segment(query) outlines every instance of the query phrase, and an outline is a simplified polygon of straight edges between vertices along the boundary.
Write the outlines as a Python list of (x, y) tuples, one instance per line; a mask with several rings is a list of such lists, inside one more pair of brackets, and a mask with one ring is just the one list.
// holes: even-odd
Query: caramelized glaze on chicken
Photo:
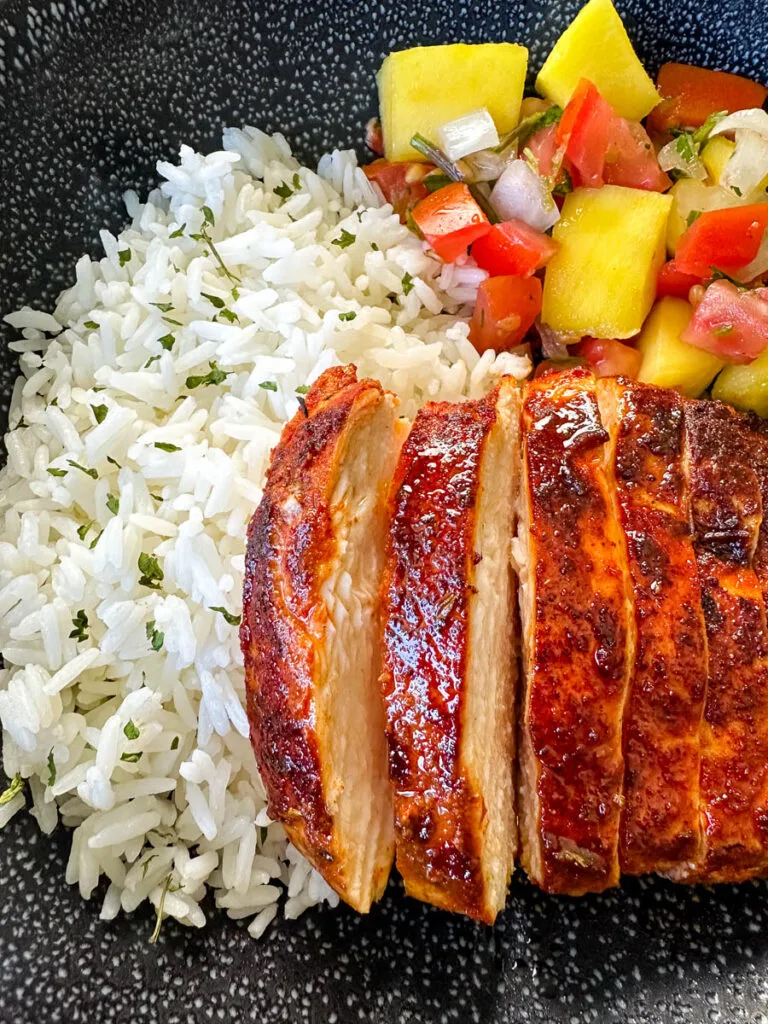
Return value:
[(619, 882), (618, 842), (624, 771), (621, 725), (633, 658), (634, 621), (624, 543), (615, 512), (606, 469), (606, 433), (600, 420), (593, 376), (583, 369), (542, 376), (526, 386), (522, 413), (523, 473), (519, 559), (521, 570), (521, 611), (523, 623), (525, 682), (521, 708), (520, 777), (519, 801), (523, 864), (532, 880), (549, 892), (576, 894), (603, 890)]
[(253, 745), (269, 799), (269, 813), (283, 823), (292, 842), (347, 902), (364, 913), (384, 890), (393, 857), (392, 797), (388, 777), (383, 705), (378, 685), (380, 670), (379, 591), (388, 523), (386, 497), (406, 427), (397, 417), (397, 400), (371, 380), (357, 381), (354, 366), (326, 371), (306, 395), (306, 405), (286, 427), (273, 455), (264, 494), (249, 529), (241, 638), (245, 658), (248, 707)]
[(701, 854), (702, 830), (699, 809), (699, 734), (704, 705), (707, 671), (706, 634), (689, 521), (689, 502), (685, 483), (683, 403), (678, 393), (628, 380), (608, 379), (597, 381), (601, 417), (610, 434), (609, 463), (632, 576), (637, 640), (634, 673), (623, 721), (623, 747), (625, 763), (624, 802), (621, 820), (620, 861), (621, 871), (632, 874), (668, 870)]
[(701, 808), (704, 826), (704, 850), (702, 858), (671, 874), (677, 880), (714, 882), (738, 881), (764, 873), (768, 865), (768, 639), (763, 591), (753, 566), (762, 515), (760, 484), (755, 468), (756, 454), (743, 420), (731, 409), (717, 402), (685, 402), (686, 441), (695, 549), (708, 639), (708, 680), (704, 720), (701, 733)]
[(514, 591), (509, 554), (514, 530), (514, 493), (517, 486), (518, 388), (505, 379), (483, 401), (430, 404), (420, 411), (401, 455), (395, 478), (390, 548), (384, 586), (385, 622), (385, 670), (381, 681), (386, 704), (391, 776), (395, 789), (396, 863), (410, 895), (491, 923), (504, 904), (516, 849), (514, 802)]

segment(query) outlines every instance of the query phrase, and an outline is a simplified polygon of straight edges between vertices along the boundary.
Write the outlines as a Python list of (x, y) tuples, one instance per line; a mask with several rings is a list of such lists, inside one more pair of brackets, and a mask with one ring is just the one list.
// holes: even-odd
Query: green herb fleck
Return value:
[(120, 267), (124, 267), (130, 261), (132, 256), (131, 249), (129, 248), (118, 252), (119, 262)]
[(178, 228), (169, 235), (169, 238), (175, 238), (183, 236), (184, 232), (186, 228), (186, 222)]
[(224, 607), (210, 607), (210, 610), (220, 613), (229, 625), (236, 626), (240, 624), (242, 616), (239, 614), (236, 615), (227, 611)]
[(749, 290), (749, 286), (737, 280), (718, 268), (711, 266), (710, 269), (712, 273), (711, 276), (711, 280), (725, 280), (732, 284), (739, 289), (743, 291)]
[(111, 493), (108, 493), (106, 501), (106, 505), (108, 509), (113, 515), (117, 515), (119, 511), (119, 498)]
[(686, 163), (692, 163), (697, 155), (695, 150), (691, 135), (684, 133), (676, 138), (675, 147), (678, 153)]
[(95, 480), (98, 479), (98, 474), (96, 470), (87, 468), (76, 462), (74, 460), (68, 459), (67, 461), (70, 466), (79, 470), (90, 477)]
[(160, 360), (161, 356), (160, 354), (155, 354), (148, 359), (144, 365), (144, 369), (149, 367), (155, 362)]
[(225, 305), (225, 301), (219, 297), (206, 293), (200, 293), (205, 298), (217, 309), (222, 309)]
[(103, 533), (103, 529), (98, 532), (98, 533), (89, 546), (89, 550), (93, 550), (101, 537)]
[(155, 590), (160, 589), (160, 581), (164, 580), (164, 575), (163, 571), (160, 567), (156, 557), (142, 552), (138, 558), (138, 568), (142, 575), (139, 580), (139, 584)]
[(352, 311), (347, 312), (339, 314), (339, 321), (349, 322), (353, 321), (356, 317), (356, 312)]
[(733, 185), (734, 186), (731, 186), (733, 192), (740, 198), (744, 195), (743, 194), (742, 189), (737, 186)]
[(380, 251), (379, 246), (374, 242), (370, 242), (370, 247), (372, 251)]
[(171, 885), (172, 876), (172, 872), (169, 872), (164, 884), (157, 907), (157, 912), (155, 928), (149, 940), (151, 944), (155, 944), (159, 937), (163, 921), (163, 917), (164, 905), (166, 897)]
[(688, 215), (686, 219), (686, 224), (688, 228), (702, 215), (702, 211), (698, 210), (691, 210)]
[(174, 736), (174, 737), (171, 743), (170, 750), (173, 751), (177, 750), (179, 746), (179, 736)]
[(65, 477), (68, 471), (54, 467), (50, 467), (46, 470), (48, 474), (54, 477)]
[(124, 762), (131, 763), (136, 763), (140, 760), (142, 756), (142, 752), (138, 752), (134, 753), (126, 753), (122, 754), (120, 760)]
[(289, 199), (293, 195), (293, 191), (289, 185), (285, 183), (282, 183), (272, 190), (279, 198), (285, 200)]
[(90, 529), (93, 525), (93, 521), (90, 521), (80, 526), (77, 530), (77, 533), (80, 539), (84, 541), (87, 534)]
[(18, 793), (22, 792), (25, 782), (21, 775), (17, 772), (10, 784), (0, 795), (0, 806), (4, 806), (12, 801)]
[(162, 318), (163, 322), (169, 325), (174, 326), (181, 327), (184, 325), (179, 321), (164, 315)]
[[(134, 740), (140, 737), (140, 731), (136, 726), (132, 720), (129, 720), (124, 727), (123, 731), (128, 740)], [(148, 634), (149, 632), (149, 623), (148, 625)], [(150, 625), (154, 625), (153, 621)]]
[(113, 458), (111, 456), (107, 456), (106, 458), (109, 463), (113, 465), (119, 469), (122, 468), (120, 464)]
[(238, 322), (238, 318), (236, 314), (232, 311), (227, 309), (222, 309), (217, 315), (217, 317), (220, 317), (226, 320), (230, 323), (234, 323)]
[(311, 388), (307, 385), (300, 385), (295, 388), (295, 393), (299, 395), (304, 395), (308, 393)]
[(155, 442), (154, 447), (165, 452), (177, 452), (183, 450), (178, 446), (170, 443), (160, 442)]
[(161, 503), (165, 500), (164, 499), (161, 495), (155, 494), (150, 494), (151, 497), (156, 501)]
[(75, 628), (70, 632), (69, 637), (74, 639), (78, 642), (88, 639), (88, 634), (86, 631), (89, 625), (89, 621), (84, 609), (80, 609), (71, 621)]
[(166, 313), (170, 312), (174, 308), (172, 303), (168, 302), (154, 302), (149, 304), (160, 310), (161, 313)]
[(423, 178), (422, 183), (430, 193), (434, 192), (452, 183), (453, 179), (443, 172), (437, 170), (428, 174)]
[(555, 195), (564, 196), (573, 191), (573, 183), (572, 178), (567, 169), (561, 167), (560, 178), (552, 189), (552, 194)]
[(171, 351), (173, 347), (175, 339), (173, 333), (168, 333), (163, 336), (158, 339), (158, 340), (162, 347), (166, 351)]
[(414, 286), (414, 282), (412, 276), (407, 272), (403, 275), (402, 282), (402, 287), (403, 293), (406, 297), (410, 293)]
[(189, 390), (202, 386), (220, 385), (226, 378), (229, 373), (219, 370), (215, 361), (209, 362), (210, 372), (205, 375), (188, 376), (186, 380), (186, 386)]
[(201, 207), (204, 219), (204, 225), (210, 224), (211, 226), (215, 226), (215, 220), (214, 215), (210, 208), (206, 204)]
[(93, 406), (91, 407), (95, 418), (97, 423), (100, 424), (103, 422), (107, 415), (108, 411), (108, 406), (101, 404), (103, 405)]
[(47, 784), (49, 787), (54, 785), (56, 780), (56, 767), (52, 748), (48, 755), (47, 764), (49, 774)]
[(278, 386), (276, 382), (272, 381), (264, 381), (259, 383), (259, 387), (264, 390), (272, 392), (278, 392)]
[(92, 320), (88, 320), (84, 322), (84, 327), (85, 327), (91, 330), (95, 330), (99, 329), (99, 324)]
[(332, 243), (342, 249), (347, 248), (355, 242), (356, 236), (344, 228), (343, 228), (339, 237), (333, 240)]

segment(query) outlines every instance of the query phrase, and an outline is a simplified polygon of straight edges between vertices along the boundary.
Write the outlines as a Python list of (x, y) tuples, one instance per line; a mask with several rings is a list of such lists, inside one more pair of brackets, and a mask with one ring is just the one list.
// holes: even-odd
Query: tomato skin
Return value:
[(661, 267), (657, 282), (657, 297), (672, 296), (687, 299), (691, 289), (694, 285), (701, 284), (705, 278), (697, 274), (691, 274), (681, 271), (675, 260), (670, 260)]
[(512, 348), (522, 341), (541, 309), (542, 297), (542, 282), (536, 277), (523, 278), (516, 276), (499, 276), (486, 279), (479, 285), (477, 300), (470, 326), (470, 340), (480, 354), (491, 348), (497, 352)]
[(728, 281), (718, 280), (709, 285), (702, 300), (695, 308), (689, 324), (681, 336), (684, 342), (712, 353), (728, 361), (736, 363), (748, 363), (757, 357), (768, 345), (768, 287), (748, 291), (740, 289)]
[(575, 186), (598, 187), (603, 184), (603, 171), (612, 129), (616, 116), (610, 105), (601, 95), (593, 83), (586, 79), (582, 79), (564, 110), (557, 128), (556, 138), (559, 144), (564, 146), (572, 177)]
[(646, 125), (650, 133), (657, 136), (666, 136), (671, 128), (680, 127), (696, 128), (701, 126), (710, 114), (722, 111), (732, 112), (762, 106), (768, 96), (768, 90), (760, 84), (738, 75), (672, 62), (663, 65), (658, 73), (657, 86), (663, 101), (647, 116)]
[(561, 169), (564, 152), (564, 148), (558, 141), (557, 135), (558, 129), (558, 124), (551, 124), (537, 130), (529, 139), (525, 148), (529, 149), (536, 161), (538, 169), (540, 175), (556, 182)]
[(414, 206), (430, 194), (423, 182), (424, 178), (435, 169), (432, 164), (416, 162), (392, 162), (382, 158), (364, 166), (363, 170), (369, 180), (378, 185), (382, 192), (386, 201), (391, 204), (403, 223)]
[(453, 183), (436, 191), (419, 202), (412, 211), (412, 218), (430, 246), (443, 261), (449, 263), (466, 254), (468, 247), (490, 230), (490, 223), (464, 183)]
[(664, 192), (673, 184), (667, 174), (660, 168), (655, 150), (645, 129), (639, 123), (616, 117), (613, 124), (603, 174), (604, 183), (635, 188), (642, 190)]
[(636, 378), (640, 370), (642, 359), (641, 353), (629, 345), (613, 339), (604, 339), (586, 338), (572, 349), (578, 356), (582, 356), (597, 377), (618, 376)]
[(756, 257), (768, 223), (768, 204), (752, 204), (747, 206), (708, 211), (701, 214), (681, 236), (675, 256), (675, 263), (680, 272), (699, 275), (703, 278), (710, 276), (712, 266), (729, 271), (747, 266)]
[(480, 267), (493, 276), (515, 275), (527, 278), (544, 266), (559, 248), (559, 244), (547, 235), (538, 231), (519, 219), (513, 219), (491, 227), (489, 231), (472, 246), (471, 253)]

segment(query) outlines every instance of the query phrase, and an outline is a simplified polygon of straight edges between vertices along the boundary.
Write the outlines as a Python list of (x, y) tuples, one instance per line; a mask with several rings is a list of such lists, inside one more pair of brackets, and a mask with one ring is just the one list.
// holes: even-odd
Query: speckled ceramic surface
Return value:
[[(147, 944), (152, 925), (148, 911), (105, 925), (98, 921), (98, 899), (86, 904), (63, 881), (68, 839), (64, 833), (45, 841), (31, 820), (18, 816), (0, 837), (0, 1021), (10, 1024), (242, 1021), (304, 1021), (320, 1024), (423, 1022), (689, 1024), (768, 1022), (768, 883), (695, 891), (657, 880), (628, 882), (611, 894), (577, 900), (546, 898), (517, 877), (506, 910), (492, 931), (405, 900), (397, 885), (366, 920), (346, 910), (314, 912), (272, 930), (256, 945), (242, 926), (211, 913), (210, 928), (192, 934), (166, 922), (158, 946)], [(48, 301), (70, 278), (73, 261), (85, 249), (95, 252), (98, 228), (122, 221), (120, 196), (125, 187), (149, 188), (157, 158), (171, 158), (182, 140), (200, 148), (214, 145), (223, 124), (248, 122), (283, 131), (306, 159), (333, 145), (360, 145), (362, 123), (375, 107), (373, 72), (387, 50), (419, 42), (502, 39), (525, 41), (535, 70), (555, 37), (579, 6), (579, 0), (440, 2), (431, 3), (238, 0), (56, 0), (46, 4), (0, 1), (0, 313), (26, 301)], [(619, 2), (641, 55), (651, 69), (672, 56), (765, 77), (768, 73), (768, 21), (764, 0)], [(3, 399), (8, 399), (13, 363), (0, 350)]]

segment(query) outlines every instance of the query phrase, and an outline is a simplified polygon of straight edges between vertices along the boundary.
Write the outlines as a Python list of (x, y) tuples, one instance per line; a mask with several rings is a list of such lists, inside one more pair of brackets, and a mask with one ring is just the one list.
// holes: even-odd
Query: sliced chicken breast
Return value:
[(383, 590), (385, 663), (382, 686), (386, 704), (391, 778), (395, 786), (396, 863), (410, 895), (491, 924), (504, 904), (516, 850), (514, 771), (515, 611), (510, 552), (514, 531), (514, 494), (518, 484), (518, 387), (506, 378), (483, 400), (458, 404), (429, 404), (420, 411), (401, 455), (395, 478), (390, 546)]
[(522, 412), (523, 480), (518, 558), (520, 565), (525, 679), (521, 712), (519, 807), (523, 865), (533, 881), (549, 892), (579, 895), (616, 885), (619, 878), (619, 824), (623, 790), (622, 719), (634, 656), (634, 619), (625, 547), (606, 469), (608, 436), (600, 420), (594, 377), (579, 367), (571, 371), (547, 374), (526, 385)]
[(326, 371), (312, 387), (301, 410), (287, 426), (273, 454), (264, 495), (249, 528), (241, 637), (244, 654), (251, 739), (268, 796), (270, 814), (283, 823), (290, 839), (347, 903), (363, 913), (383, 893), (393, 858), (392, 792), (388, 779), (384, 710), (378, 683), (381, 670), (379, 596), (388, 524), (387, 495), (407, 425), (398, 418), (397, 399), (372, 380), (357, 381), (354, 366)]
[(768, 638), (764, 595), (753, 564), (762, 518), (760, 483), (755, 468), (756, 457), (740, 416), (721, 403), (686, 401), (685, 405), (686, 453), (690, 483), (694, 541), (708, 641), (708, 678), (704, 719), (701, 732), (701, 809), (704, 826), (704, 850), (701, 859), (669, 874), (678, 881), (737, 882), (764, 873), (768, 867)]
[(634, 672), (623, 722), (624, 804), (621, 817), (620, 864), (623, 873), (664, 872), (700, 856), (703, 835), (699, 809), (699, 739), (707, 677), (706, 633), (689, 520), (690, 502), (685, 480), (683, 401), (676, 392), (624, 379), (605, 378), (597, 382), (601, 418), (609, 434), (609, 470), (616, 495), (634, 589), (634, 605), (637, 642)]

